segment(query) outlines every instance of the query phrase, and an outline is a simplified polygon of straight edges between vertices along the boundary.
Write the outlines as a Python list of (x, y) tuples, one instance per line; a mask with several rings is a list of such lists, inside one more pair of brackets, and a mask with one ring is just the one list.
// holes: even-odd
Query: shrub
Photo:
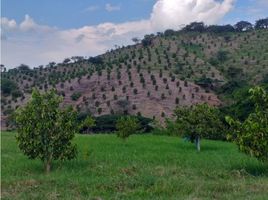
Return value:
[(178, 106), (179, 103), (179, 99), (180, 98), (176, 97), (175, 102)]
[(101, 114), (102, 112), (102, 108), (98, 108), (97, 110), (98, 114)]
[(5, 78), (1, 78), (1, 92), (5, 95), (10, 95), (13, 91), (17, 91), (18, 89), (18, 87), (16, 83), (15, 82)]
[(123, 139), (124, 140), (130, 136), (131, 134), (135, 134), (139, 127), (140, 126), (138, 121), (137, 118), (129, 116), (125, 116), (127, 117), (121, 117), (121, 118), (117, 120), (116, 125), (117, 132), (117, 136)]
[(95, 122), (95, 118), (94, 120), (91, 116), (87, 116), (80, 124), (79, 126), (80, 132), (84, 132), (88, 134), (90, 131), (90, 129), (96, 125)]

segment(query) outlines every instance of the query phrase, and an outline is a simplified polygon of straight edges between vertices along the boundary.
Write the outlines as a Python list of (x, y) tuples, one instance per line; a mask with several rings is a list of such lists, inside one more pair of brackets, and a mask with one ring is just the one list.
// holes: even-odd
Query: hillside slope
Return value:
[[(169, 30), (164, 33), (149, 37), (148, 44), (144, 42), (129, 46), (116, 49), (94, 58), (87, 59), (80, 57), (74, 57), (58, 64), (51, 62), (45, 67), (41, 66), (30, 70), (28, 66), (22, 65), (17, 68), (1, 73), (2, 80), (1, 103), (2, 127), (6, 126), (6, 117), (19, 106), (23, 105), (29, 100), (31, 91), (34, 87), (42, 91), (55, 87), (64, 98), (63, 105), (70, 104), (75, 106), (78, 111), (91, 113), (96, 116), (105, 114), (118, 113), (140, 114), (163, 122), (164, 117), (171, 117), (175, 106), (191, 105), (205, 102), (217, 106), (226, 104), (225, 92), (232, 89), (233, 85), (241, 84), (254, 85), (267, 81), (268, 73), (268, 30), (256, 30), (245, 32), (229, 32), (221, 33), (178, 32)], [(9, 91), (2, 90), (5, 84), (11, 86)]]

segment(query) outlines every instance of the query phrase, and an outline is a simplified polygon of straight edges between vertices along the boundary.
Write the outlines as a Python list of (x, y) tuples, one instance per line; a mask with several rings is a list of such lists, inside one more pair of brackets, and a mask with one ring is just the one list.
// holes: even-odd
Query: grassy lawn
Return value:
[(197, 152), (192, 144), (175, 137), (144, 135), (133, 135), (125, 143), (114, 135), (92, 135), (88, 136), (78, 135), (75, 140), (78, 146), (79, 154), (77, 160), (62, 162), (54, 162), (51, 174), (45, 176), (42, 164), (39, 160), (33, 161), (28, 159), (19, 151), (14, 137), (15, 133), (1, 132), (2, 165), (1, 174), (2, 199), (78, 199), (94, 199), (98, 200), (123, 199), (131, 199), (135, 200), (144, 199), (156, 200), (161, 199), (165, 200), (182, 199), (268, 199), (268, 165), (262, 163), (239, 152), (234, 144), (203, 140), (201, 146), (201, 153)]

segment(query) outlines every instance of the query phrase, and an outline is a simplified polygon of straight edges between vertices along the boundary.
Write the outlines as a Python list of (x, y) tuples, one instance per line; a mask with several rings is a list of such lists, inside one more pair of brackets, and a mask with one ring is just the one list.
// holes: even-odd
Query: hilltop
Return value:
[(136, 44), (111, 50), (102, 55), (87, 59), (78, 56), (65, 59), (61, 64), (52, 62), (47, 65), (32, 69), (26, 65), (22, 65), (17, 68), (1, 72), (1, 110), (2, 128), (7, 126), (7, 117), (18, 107), (25, 104), (29, 100), (33, 87), (43, 91), (56, 87), (59, 94), (64, 97), (63, 106), (72, 105), (80, 112), (90, 113), (95, 116), (107, 114), (125, 114), (140, 115), (164, 122), (165, 117), (171, 117), (176, 106), (181, 106), (205, 103), (216, 106), (226, 106), (233, 102), (232, 93), (240, 88), (260, 84), (268, 84), (268, 34), (267, 27), (237, 30), (237, 26), (215, 26), (205, 27), (203, 23), (192, 23), (180, 31), (168, 30), (164, 32), (145, 36), (143, 40), (133, 39)]

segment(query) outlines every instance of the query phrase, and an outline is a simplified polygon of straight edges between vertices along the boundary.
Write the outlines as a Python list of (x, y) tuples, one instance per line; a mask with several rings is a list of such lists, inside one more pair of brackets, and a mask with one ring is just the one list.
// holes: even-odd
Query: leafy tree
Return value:
[(127, 117), (122, 117), (119, 119), (118, 120), (116, 124), (116, 129), (118, 130), (117, 132), (117, 136), (125, 140), (127, 138), (132, 134), (135, 134), (138, 129), (139, 129), (140, 125), (138, 119), (134, 117), (130, 116), (125, 116)]
[(75, 92), (71, 95), (71, 99), (74, 101), (77, 101), (81, 96), (82, 94), (79, 92)]
[(255, 28), (256, 29), (267, 29), (268, 27), (268, 18), (264, 18), (266, 19), (261, 19), (256, 21)]
[(262, 87), (256, 87), (249, 90), (252, 100), (255, 104), (255, 111), (252, 113), (242, 122), (234, 119), (229, 116), (226, 117), (226, 120), (231, 127), (231, 129), (233, 132), (232, 134), (228, 134), (228, 138), (236, 143), (241, 151), (256, 157), (261, 160), (268, 160), (268, 94)]
[(84, 131), (88, 134), (90, 132), (90, 128), (94, 127), (96, 125), (95, 120), (95, 119), (90, 116), (87, 116), (81, 123), (79, 128), (83, 130), (86, 130)]
[(18, 69), (18, 70), (22, 72), (27, 72), (31, 70), (28, 65), (22, 64), (16, 68)]
[(98, 65), (102, 65), (104, 62), (102, 58), (99, 56), (95, 56), (97, 57), (90, 57), (88, 60), (90, 63)]
[(203, 22), (193, 22), (182, 29), (187, 32), (191, 31), (200, 32), (206, 31), (205, 30), (205, 26)]
[(63, 61), (64, 64), (66, 64), (70, 62), (72, 60), (69, 58), (65, 58)]
[(35, 159), (39, 158), (44, 163), (45, 171), (50, 172), (53, 159), (54, 160), (62, 160), (75, 158), (77, 153), (76, 146), (71, 142), (74, 137), (77, 130), (76, 118), (76, 114), (70, 106), (68, 109), (62, 110), (60, 108), (60, 104), (62, 101), (62, 97), (57, 96), (55, 90), (52, 90), (42, 95), (38, 90), (34, 90), (32, 94), (32, 98), (26, 106), (19, 108), (16, 112), (16, 121), (18, 129), (18, 135), (16, 136), (19, 147), (26, 156), (31, 159)]
[(171, 29), (167, 29), (164, 33), (164, 36), (168, 37), (176, 35), (176, 31), (175, 31)]
[(217, 57), (218, 61), (220, 61), (222, 63), (226, 61), (227, 61), (228, 57), (228, 54), (229, 52), (221, 50), (217, 52)]
[(234, 27), (235, 29), (240, 32), (245, 31), (252, 30), (253, 29), (253, 25), (249, 22), (245, 21), (241, 21), (237, 23), (234, 25)]
[(215, 108), (211, 107), (206, 104), (200, 104), (193, 107), (186, 107), (178, 108), (175, 110), (176, 122), (182, 135), (185, 136), (190, 139), (191, 142), (195, 142), (197, 150), (200, 151), (200, 141), (201, 137), (211, 139), (222, 137), (221, 136), (223, 133), (223, 125), (219, 117), (219, 111)]
[(13, 81), (6, 78), (1, 78), (1, 92), (5, 95), (10, 95), (13, 91), (17, 91), (18, 90), (18, 86), (16, 82)]
[(235, 30), (235, 28), (231, 25), (227, 24), (229, 25), (211, 25), (206, 28), (207, 33), (208, 32), (217, 33), (219, 33), (234, 32)]
[(135, 95), (138, 94), (138, 90), (135, 88), (133, 91), (133, 92)]
[(132, 38), (132, 41), (136, 44), (138, 44), (140, 41), (140, 39), (136, 37)]
[(142, 45), (145, 47), (152, 45), (153, 39), (154, 39), (154, 35), (152, 34), (150, 35), (145, 35), (143, 40), (142, 41)]

